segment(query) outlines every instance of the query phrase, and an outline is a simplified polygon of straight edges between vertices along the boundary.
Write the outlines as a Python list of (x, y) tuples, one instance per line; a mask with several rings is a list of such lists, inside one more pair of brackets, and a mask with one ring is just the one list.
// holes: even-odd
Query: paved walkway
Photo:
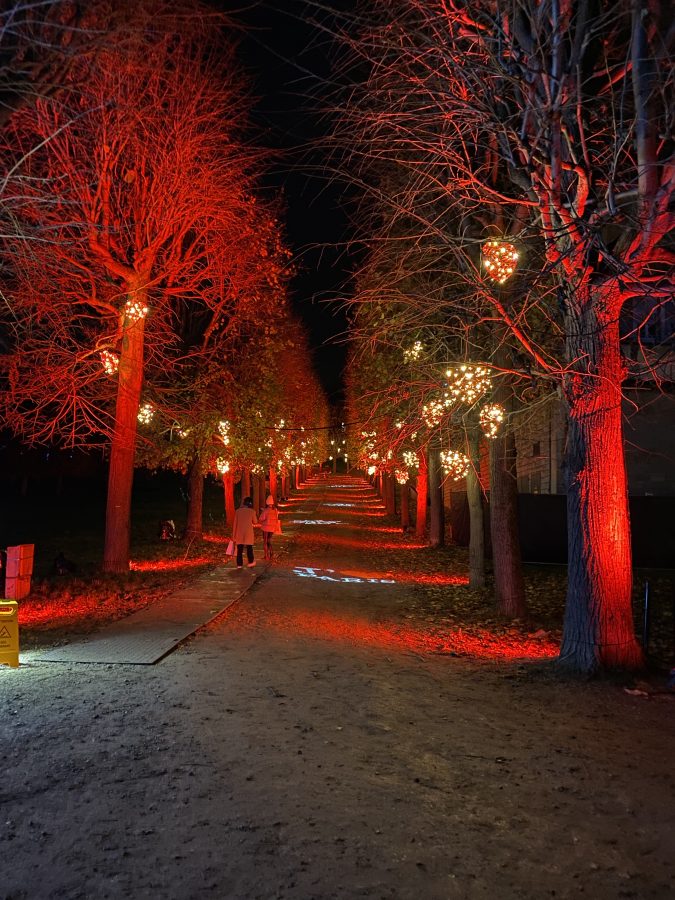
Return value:
[[(143, 609), (108, 626), (93, 634), (55, 648), (39, 652), (34, 658), (41, 662), (150, 665), (158, 662), (198, 629), (209, 623), (244, 595), (268, 567), (258, 558), (256, 568), (237, 570), (231, 565), (219, 567), (196, 579), (188, 585)], [(293, 537), (296, 530), (291, 526), (283, 539), (277, 537), (276, 542)], [(298, 516), (312, 513), (306, 508), (301, 512), (296, 510), (294, 514)], [(297, 501), (291, 500), (288, 506), (292, 507)]]

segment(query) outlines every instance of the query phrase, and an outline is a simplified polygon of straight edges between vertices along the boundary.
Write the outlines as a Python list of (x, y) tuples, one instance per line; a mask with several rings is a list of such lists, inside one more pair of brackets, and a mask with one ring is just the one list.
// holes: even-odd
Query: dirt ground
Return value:
[[(50, 898), (286, 898), (290, 900), (371, 898), (669, 898), (675, 896), (675, 702), (668, 696), (629, 695), (616, 683), (562, 681), (544, 663), (500, 658), (498, 652), (462, 656), (414, 637), (419, 624), (409, 613), (414, 584), (377, 570), (369, 553), (359, 548), (379, 514), (370, 495), (331, 483), (312, 488), (287, 509), (285, 522), (298, 533), (292, 546), (238, 603), (154, 667), (40, 663), (32, 652), (17, 671), (0, 666), (0, 900), (40, 900)], [(355, 508), (330, 504), (358, 502), (364, 517), (354, 516)]]

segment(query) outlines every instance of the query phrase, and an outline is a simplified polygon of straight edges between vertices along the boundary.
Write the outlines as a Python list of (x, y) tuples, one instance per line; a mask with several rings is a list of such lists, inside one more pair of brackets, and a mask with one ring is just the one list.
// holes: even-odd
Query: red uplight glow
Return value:
[(188, 560), (184, 559), (166, 560), (130, 561), (130, 569), (133, 571), (145, 572), (143, 571), (167, 571), (193, 568), (213, 564), (213, 560), (208, 557), (198, 557)]
[[(443, 634), (434, 634), (406, 625), (384, 622), (370, 622), (359, 619), (343, 618), (327, 612), (290, 611), (284, 612), (266, 608), (264, 616), (265, 627), (286, 637), (299, 635), (312, 638), (341, 642), (357, 646), (368, 646), (390, 651), (443, 654), (503, 661), (526, 659), (552, 659), (558, 655), (558, 645), (549, 640), (537, 640), (524, 635), (497, 635), (483, 629), (472, 629), (471, 633), (460, 629), (452, 629)], [(260, 626), (260, 613), (238, 606), (236, 626), (246, 626), (248, 618), (255, 628)]]

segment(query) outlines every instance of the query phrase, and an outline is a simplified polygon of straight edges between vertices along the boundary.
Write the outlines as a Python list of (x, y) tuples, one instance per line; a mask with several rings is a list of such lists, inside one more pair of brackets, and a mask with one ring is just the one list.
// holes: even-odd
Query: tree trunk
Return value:
[(295, 486), (298, 491), (302, 483), (300, 466), (296, 464), (295, 469)]
[(624, 372), (619, 340), (618, 303), (610, 296), (586, 301), (568, 327), (568, 360), (579, 360), (565, 382), (565, 392), (569, 413), (567, 458), (568, 588), (560, 662), (576, 671), (590, 674), (602, 669), (620, 668), (635, 669), (643, 664), (642, 652), (635, 638), (631, 604), (632, 570), (628, 496), (624, 454), (621, 402), (621, 385)]
[(270, 495), (274, 498), (276, 505), (277, 499), (277, 471), (275, 467), (271, 466), (269, 470), (269, 491)]
[[(525, 593), (521, 559), (517, 502), (516, 453), (515, 440), (512, 431), (506, 428), (497, 437), (490, 441), (490, 491), (489, 502), (490, 526), (496, 607), (500, 614), (509, 618), (519, 618), (526, 614)], [(502, 405), (506, 404), (505, 398), (501, 398)]]
[(261, 495), (263, 492), (261, 488), (261, 483), (263, 476), (255, 473), (252, 478), (253, 495), (253, 508), (258, 514), (261, 508)]
[(466, 485), (470, 522), (469, 561), (469, 585), (473, 588), (483, 588), (485, 584), (485, 554), (484, 521), (482, 491), (479, 477), (480, 463), (480, 442), (478, 426), (471, 425), (467, 433), (467, 450), (471, 465), (466, 480)]
[(241, 477), (241, 501), (243, 502), (244, 498), (251, 496), (251, 474), (249, 468), (242, 468)]
[(420, 540), (424, 540), (426, 536), (427, 520), (428, 478), (428, 467), (426, 455), (422, 450), (418, 452), (419, 467), (416, 482), (417, 495), (416, 508), (416, 537)]
[(395, 490), (395, 477), (389, 472), (383, 474), (383, 482), (385, 506), (387, 515), (396, 515)]
[(408, 483), (401, 486), (400, 497), (400, 514), (402, 531), (406, 533), (409, 529), (410, 523), (410, 487)]
[(188, 487), (187, 518), (185, 536), (187, 540), (201, 539), (203, 531), (203, 504), (204, 478), (200, 459), (196, 456), (190, 466), (188, 474)]
[(442, 487), (442, 473), (439, 448), (431, 448), (428, 454), (428, 486), (430, 499), (429, 546), (433, 548), (443, 547), (445, 542), (444, 527), (444, 509)]
[(227, 527), (232, 527), (234, 521), (235, 509), (234, 486), (234, 474), (230, 471), (223, 474), (222, 478), (223, 482), (225, 515), (225, 523)]
[[(118, 371), (118, 383), (114, 427), (110, 453), (104, 543), (103, 570), (110, 573), (121, 573), (129, 570), (131, 504), (138, 414), (143, 377), (144, 337), (144, 318), (132, 319), (125, 315)], [(144, 307), (146, 302), (146, 290), (129, 291), (129, 297)]]

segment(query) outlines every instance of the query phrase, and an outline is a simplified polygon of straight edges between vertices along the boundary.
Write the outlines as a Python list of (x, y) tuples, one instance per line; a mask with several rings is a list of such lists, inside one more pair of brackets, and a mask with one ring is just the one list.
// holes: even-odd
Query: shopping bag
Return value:
[(230, 540), (227, 546), (226, 551), (226, 555), (230, 556), (234, 555), (236, 551), (236, 547), (234, 541)]

